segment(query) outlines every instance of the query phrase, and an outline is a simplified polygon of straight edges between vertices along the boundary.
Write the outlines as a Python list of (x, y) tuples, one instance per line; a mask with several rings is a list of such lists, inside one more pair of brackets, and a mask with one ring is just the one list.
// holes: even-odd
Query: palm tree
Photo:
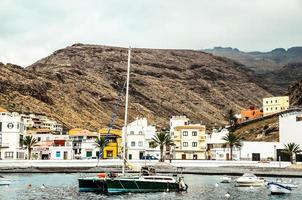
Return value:
[(34, 145), (35, 146), (38, 142), (38, 140), (37, 139), (32, 137), (33, 136), (27, 136), (23, 139), (22, 144), (22, 146), (25, 146), (26, 150), (27, 148), (28, 156), (28, 160), (32, 159), (31, 158), (31, 153)]
[(232, 161), (233, 159), (233, 149), (234, 145), (236, 147), (240, 147), (241, 145), (240, 141), (240, 137), (235, 134), (234, 133), (230, 131), (227, 135), (222, 138), (222, 139), (226, 141), (225, 144), (229, 146), (230, 148), (230, 157)]
[(105, 137), (100, 137), (95, 140), (95, 145), (99, 150), (99, 152), (98, 159), (103, 158), (103, 153), (104, 149), (108, 144), (108, 139), (107, 141)]
[(160, 132), (156, 133), (156, 134), (152, 139), (154, 143), (153, 145), (154, 147), (159, 146), (160, 148), (160, 160), (158, 161), (163, 162), (164, 162), (163, 151), (164, 151), (164, 147), (168, 148), (169, 147), (173, 145), (174, 145), (173, 141), (170, 136), (168, 132), (165, 132), (164, 131)]
[(302, 151), (300, 148), (300, 145), (295, 143), (288, 143), (286, 146), (284, 143), (284, 149), (285, 150), (281, 151), (289, 155), (290, 156), (290, 160), (292, 164), (296, 162), (295, 161), (294, 157), (297, 153), (301, 153)]
[(234, 126), (236, 122), (235, 113), (236, 112), (232, 109), (230, 109), (229, 111), (228, 109), (227, 115), (228, 116), (226, 116), (229, 122), (230, 127), (231, 126)]

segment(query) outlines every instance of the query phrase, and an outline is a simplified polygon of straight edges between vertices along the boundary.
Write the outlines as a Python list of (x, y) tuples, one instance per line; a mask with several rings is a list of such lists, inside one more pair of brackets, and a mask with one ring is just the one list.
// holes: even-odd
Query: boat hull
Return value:
[(110, 179), (106, 180), (108, 190), (108, 194), (112, 194), (131, 193), (136, 193), (157, 192), (166, 192), (179, 191), (179, 184), (175, 182), (159, 182), (144, 180), (136, 179), (138, 180), (133, 180), (113, 179)]
[(2, 178), (4, 179), (2, 179), (1, 177), (0, 182), (0, 186), (10, 185), (11, 183), (11, 181), (7, 179)]
[(80, 178), (78, 179), (79, 185), (79, 191), (82, 192), (94, 192), (107, 193), (107, 186), (106, 182), (103, 178), (99, 178), (91, 177), (92, 178), (87, 177), (89, 178)]
[(280, 184), (271, 183), (269, 186), (269, 188), (271, 192), (271, 194), (287, 194), (291, 193), (291, 189), (288, 187), (286, 187)]

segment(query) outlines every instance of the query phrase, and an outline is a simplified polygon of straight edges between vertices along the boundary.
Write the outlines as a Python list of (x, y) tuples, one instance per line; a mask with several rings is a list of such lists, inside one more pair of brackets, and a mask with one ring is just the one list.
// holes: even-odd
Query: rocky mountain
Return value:
[(290, 87), (289, 90), (290, 97), (290, 101), (293, 106), (302, 106), (302, 80), (298, 82), (297, 82)]
[[(290, 63), (277, 70), (260, 75), (258, 75), (259, 79), (265, 80), (264, 81), (262, 86), (272, 93), (278, 95), (288, 94), (288, 88), (294, 84), (298, 81), (302, 80), (302, 62), (298, 63)], [(268, 86), (270, 87), (265, 87)]]
[(287, 94), (288, 88), (295, 82), (302, 80), (302, 47), (293, 47), (286, 50), (282, 48), (278, 48), (273, 50), (269, 52), (244, 52), (239, 50), (235, 48), (230, 48), (216, 47), (212, 49), (208, 49), (202, 50), (214, 55), (227, 57), (245, 65), (248, 68), (255, 72), (255, 79), (257, 79), (259, 84), (270, 92), (275, 95), (283, 95)]
[[(225, 114), (229, 108), (238, 109), (252, 105), (261, 106), (261, 99), (272, 94), (259, 86), (253, 77), (253, 72), (237, 62), (199, 51), (185, 50), (133, 49), (132, 50), (131, 61), (129, 121), (139, 116), (146, 116), (152, 123), (162, 127), (167, 125), (170, 116), (185, 114), (195, 122), (202, 122), (210, 124), (221, 124), (226, 123)], [(127, 56), (127, 49), (123, 48), (94, 45), (77, 44), (57, 51), (51, 55), (38, 61), (25, 69), (11, 64), (0, 64), (0, 106), (16, 111), (44, 113), (61, 121), (68, 127), (83, 127), (93, 129), (99, 128), (108, 124), (111, 118), (115, 100), (121, 91), (126, 78)], [(124, 105), (123, 97), (118, 103), (116, 126), (120, 127), (123, 123)]]
[(245, 52), (241, 51), (236, 48), (226, 47), (227, 48), (221, 47), (216, 47), (212, 49), (205, 49), (201, 51), (210, 53), (214, 55), (226, 57), (237, 61), (243, 64), (257, 73), (264, 73), (274, 71), (281, 68), (289, 63), (293, 63), (302, 62), (302, 47), (293, 47), (286, 50), (283, 48), (277, 48), (271, 51), (267, 52), (257, 52), (259, 51), (251, 52)]

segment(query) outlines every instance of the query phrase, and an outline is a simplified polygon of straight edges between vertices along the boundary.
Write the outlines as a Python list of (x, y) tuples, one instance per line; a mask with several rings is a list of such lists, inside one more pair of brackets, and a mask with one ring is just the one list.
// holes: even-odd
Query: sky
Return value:
[(288, 48), (294, 46), (302, 46), (302, 0), (296, 0), (0, 0), (0, 62), (17, 64), (25, 67), (49, 55), (54, 51), (76, 43), (109, 45), (114, 46), (150, 48), (197, 49), (212, 48), (216, 46), (233, 47), (245, 51), (269, 51), (278, 47)]

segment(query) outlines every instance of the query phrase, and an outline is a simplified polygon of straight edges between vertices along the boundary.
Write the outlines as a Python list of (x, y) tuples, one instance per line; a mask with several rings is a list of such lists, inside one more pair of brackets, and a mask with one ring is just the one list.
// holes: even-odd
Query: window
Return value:
[(275, 110), (277, 110), (277, 107), (275, 107)]
[(275, 103), (277, 103), (277, 100), (275, 100)]
[(0, 122), (0, 132), (2, 132), (2, 122)]
[(273, 103), (272, 99), (271, 102), (272, 103)]
[(183, 147), (188, 147), (188, 142), (183, 142)]
[(131, 144), (132, 147), (135, 147), (135, 141), (132, 141)]
[(197, 142), (192, 142), (192, 147), (197, 147)]
[(171, 136), (174, 136), (174, 132), (171, 132)]
[(192, 131), (192, 136), (197, 136), (197, 131)]
[(5, 158), (13, 158), (13, 152), (5, 152)]
[(134, 131), (130, 131), (130, 135), (133, 135), (134, 133)]
[(141, 141), (139, 141), (138, 144), (139, 147), (142, 147), (143, 146), (143, 142)]
[(14, 124), (12, 123), (8, 123), (7, 126), (8, 129), (12, 129), (14, 126)]
[(266, 108), (267, 111), (270, 109)]
[(141, 131), (139, 131), (139, 134), (143, 134), (143, 132)]
[(86, 153), (86, 157), (92, 157), (92, 151), (87, 151)]
[(38, 142), (41, 141), (41, 137), (38, 137)]
[(183, 136), (188, 136), (188, 131), (183, 131)]
[(266, 101), (266, 104), (268, 104), (268, 101)]
[(129, 160), (132, 160), (132, 154), (129, 154)]
[(273, 110), (272, 106), (271, 109), (272, 110)]
[(56, 151), (56, 158), (60, 158), (61, 156), (60, 157), (61, 152), (60, 151)]
[(107, 151), (107, 156), (106, 154), (107, 158), (112, 158), (113, 156), (113, 151)]

